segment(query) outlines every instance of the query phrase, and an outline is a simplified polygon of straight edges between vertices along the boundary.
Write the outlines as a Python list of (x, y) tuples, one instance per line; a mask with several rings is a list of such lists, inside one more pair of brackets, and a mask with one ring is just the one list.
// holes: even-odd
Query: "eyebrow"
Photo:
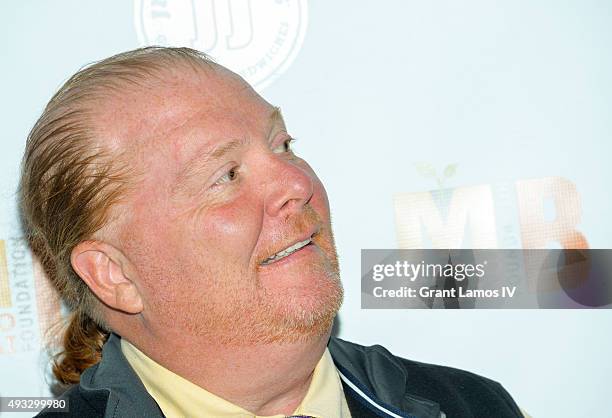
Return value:
[(274, 107), (272, 112), (271, 113), (269, 119), (269, 123), (272, 130), (276, 124), (280, 122), (282, 123), (283, 121), (282, 113), (280, 107)]
[[(246, 137), (242, 139), (234, 139), (219, 145), (204, 153), (196, 155), (187, 161), (184, 168), (178, 174), (176, 183), (178, 189), (182, 188), (182, 185), (190, 178), (205, 168), (210, 163), (221, 158), (230, 152), (243, 146), (250, 142)], [(269, 122), (270, 130), (267, 136), (270, 136), (275, 125), (283, 121), (282, 114), (279, 107), (274, 107), (269, 117)]]

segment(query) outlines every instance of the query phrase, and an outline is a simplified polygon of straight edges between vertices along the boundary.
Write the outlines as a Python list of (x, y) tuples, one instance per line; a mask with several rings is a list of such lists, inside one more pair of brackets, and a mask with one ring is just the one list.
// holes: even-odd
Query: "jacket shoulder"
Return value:
[[(513, 416), (522, 417), (520, 410), (508, 392), (498, 382), (471, 372), (451, 367), (415, 361), (396, 356), (380, 345), (364, 346), (332, 337), (329, 347), (333, 358), (335, 353), (341, 364), (348, 364), (357, 379), (372, 387), (373, 393), (384, 391), (389, 382), (386, 376), (393, 376), (394, 387), (401, 381), (404, 386), (405, 393), (436, 402), (448, 416), (469, 416), (469, 412), (475, 417), (488, 416)], [(500, 411), (507, 411), (506, 415)]]
[(477, 416), (499, 416), (500, 410), (508, 410), (514, 412), (518, 417), (523, 415), (511, 396), (499, 382), (468, 371), (446, 366), (431, 364), (400, 358), (407, 372), (407, 386), (419, 396), (428, 397), (438, 396), (437, 401), (448, 410), (467, 410), (478, 411)]
[(79, 385), (73, 385), (60, 396), (56, 399), (66, 401), (68, 412), (60, 412), (47, 408), (41, 411), (36, 417), (53, 418), (74, 418), (89, 417), (93, 418), (100, 417), (104, 417), (107, 402), (109, 395), (109, 391), (102, 389), (88, 392), (84, 394)]

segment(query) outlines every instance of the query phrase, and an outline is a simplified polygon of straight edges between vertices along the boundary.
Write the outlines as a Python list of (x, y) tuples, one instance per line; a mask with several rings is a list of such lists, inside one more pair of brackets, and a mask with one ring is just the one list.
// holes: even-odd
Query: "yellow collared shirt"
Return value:
[[(121, 350), (149, 393), (157, 402), (165, 416), (169, 418), (188, 417), (243, 418), (284, 418), (284, 415), (264, 416), (258, 416), (222, 398), (211, 393), (178, 375), (162, 366), (147, 356), (126, 340), (121, 339)], [(336, 417), (341, 418), (351, 418), (339, 376), (327, 347), (325, 352), (315, 368), (310, 386), (305, 397), (293, 414), (298, 415), (306, 415), (322, 418)]]

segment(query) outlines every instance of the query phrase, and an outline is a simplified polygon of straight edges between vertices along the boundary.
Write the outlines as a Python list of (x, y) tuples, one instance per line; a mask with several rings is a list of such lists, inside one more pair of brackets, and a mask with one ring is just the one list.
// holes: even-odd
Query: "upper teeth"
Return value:
[(262, 264), (269, 264), (285, 257), (289, 255), (303, 247), (307, 245), (311, 242), (311, 238), (306, 239), (306, 240), (298, 242), (282, 251), (277, 253), (263, 261)]

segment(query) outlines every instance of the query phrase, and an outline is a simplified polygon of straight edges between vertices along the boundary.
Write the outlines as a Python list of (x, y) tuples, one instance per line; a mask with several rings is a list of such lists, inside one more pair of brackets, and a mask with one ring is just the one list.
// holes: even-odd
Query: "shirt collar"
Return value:
[[(220, 397), (213, 394), (165, 368), (147, 356), (126, 340), (121, 339), (121, 350), (151, 396), (155, 399), (165, 416), (169, 417), (188, 416), (214, 416), (220, 418), (283, 418), (285, 415), (279, 415), (260, 417)], [(341, 381), (328, 349), (324, 353), (314, 370), (310, 386), (304, 399), (293, 414), (298, 415), (309, 415), (317, 417), (350, 417), (350, 413), (343, 393)]]

